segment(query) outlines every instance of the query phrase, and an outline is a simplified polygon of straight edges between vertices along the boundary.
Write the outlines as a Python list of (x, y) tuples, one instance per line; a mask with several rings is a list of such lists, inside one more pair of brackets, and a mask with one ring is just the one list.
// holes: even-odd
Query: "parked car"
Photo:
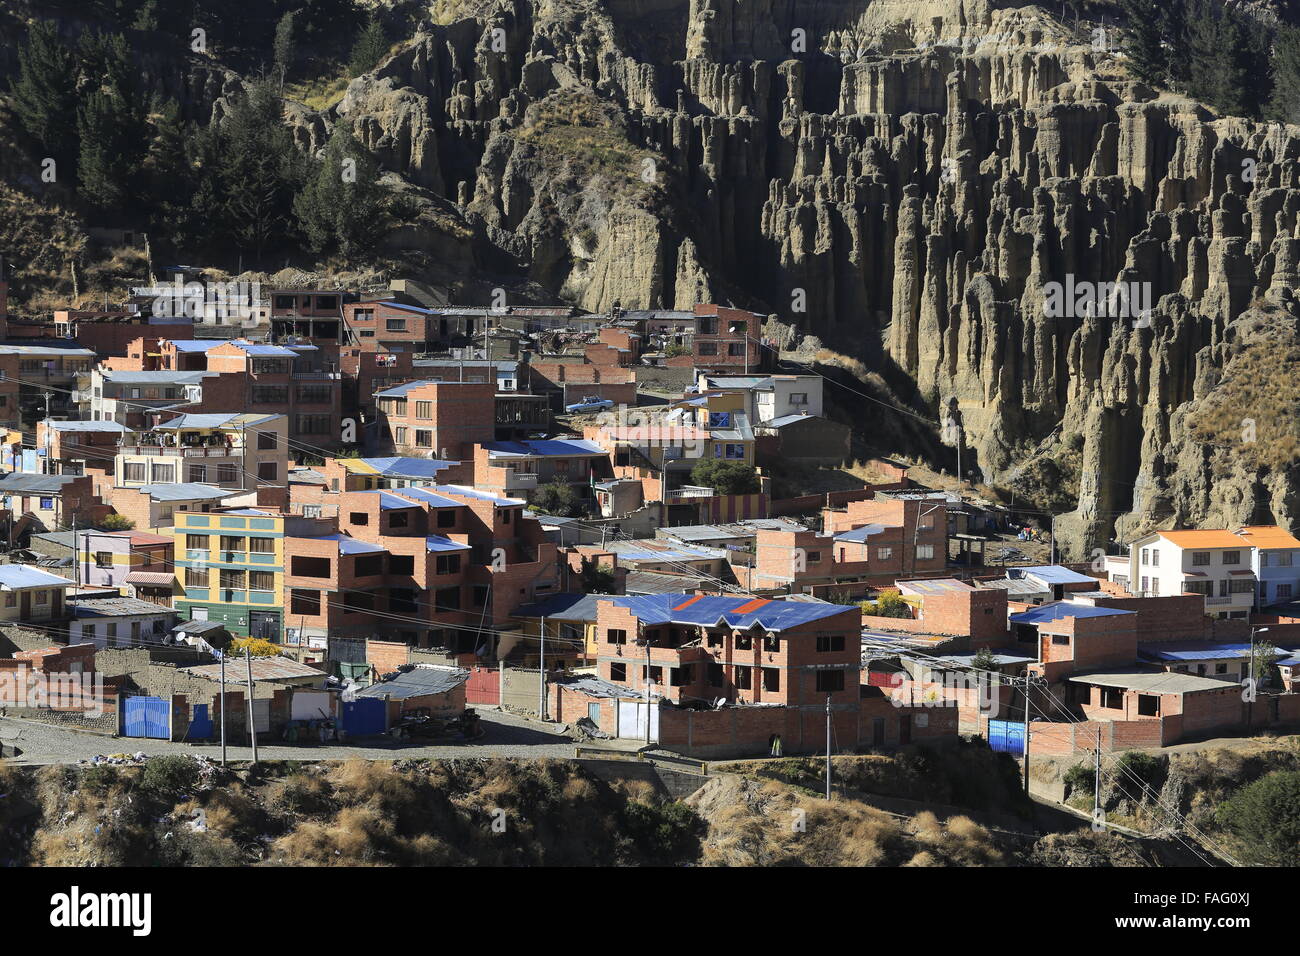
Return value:
[(607, 399), (603, 399), (596, 396), (586, 396), (581, 401), (565, 406), (565, 412), (570, 413), (585, 413), (605, 410), (614, 407), (614, 401)]
[(479, 735), (479, 718), (473, 709), (466, 709), (462, 714), (455, 717), (442, 717), (432, 715), (427, 708), (419, 708), (403, 713), (400, 719), (394, 723), (387, 733), (396, 740), (409, 740), (413, 738), (431, 739), (460, 737), (466, 739), (471, 739)]

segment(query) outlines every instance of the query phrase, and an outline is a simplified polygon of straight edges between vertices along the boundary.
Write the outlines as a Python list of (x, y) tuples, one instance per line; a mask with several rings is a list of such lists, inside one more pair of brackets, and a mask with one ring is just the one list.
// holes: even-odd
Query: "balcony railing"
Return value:
[(232, 446), (170, 446), (148, 445), (119, 445), (119, 453), (133, 455), (195, 458), (234, 458), (242, 455), (244, 448), (237, 444)]
[(529, 473), (517, 472), (511, 469), (506, 469), (505, 488), (509, 490), (520, 489), (534, 489), (538, 486), (539, 476), (534, 473)]

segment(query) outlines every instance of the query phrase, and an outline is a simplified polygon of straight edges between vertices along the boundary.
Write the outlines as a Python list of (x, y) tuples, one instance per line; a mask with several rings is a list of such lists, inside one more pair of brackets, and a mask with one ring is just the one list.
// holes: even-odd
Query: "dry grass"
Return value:
[(1300, 378), (1294, 372), (1300, 365), (1300, 346), (1275, 342), (1257, 342), (1247, 345), (1226, 364), (1219, 384), (1189, 416), (1191, 435), (1199, 442), (1229, 449), (1251, 467), (1281, 470), (1300, 462), (1300, 428), (1297, 415), (1300, 410)]

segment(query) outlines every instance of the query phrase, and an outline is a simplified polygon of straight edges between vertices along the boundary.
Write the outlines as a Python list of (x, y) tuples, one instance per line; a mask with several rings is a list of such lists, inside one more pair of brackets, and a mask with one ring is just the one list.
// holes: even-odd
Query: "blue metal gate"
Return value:
[(170, 703), (162, 697), (127, 697), (124, 702), (123, 727), (123, 736), (170, 740)]
[(1007, 721), (989, 720), (988, 738), (991, 749), (995, 751), (1006, 752), (1018, 757), (1023, 755), (1024, 749), (1024, 727), (1023, 723)]
[(211, 738), (213, 734), (213, 722), (210, 715), (208, 704), (196, 704), (193, 708), (192, 718), (185, 738), (192, 740), (205, 740)]
[(357, 736), (382, 734), (386, 731), (385, 708), (385, 701), (378, 698), (360, 698), (353, 701), (342, 703), (341, 727), (347, 734)]

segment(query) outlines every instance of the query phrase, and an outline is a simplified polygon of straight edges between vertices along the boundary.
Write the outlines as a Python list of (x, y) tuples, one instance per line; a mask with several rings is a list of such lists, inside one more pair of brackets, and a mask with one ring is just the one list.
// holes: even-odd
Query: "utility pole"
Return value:
[(826, 759), (825, 782), (825, 798), (831, 801), (832, 772), (831, 749), (832, 732), (831, 713), (831, 696), (828, 692), (826, 699)]
[(1101, 764), (1101, 729), (1099, 724), (1096, 730), (1096, 743), (1094, 777), (1094, 809), (1093, 814), (1094, 824), (1100, 820), (1100, 811), (1101, 807), (1100, 796)]
[(540, 689), (539, 714), (542, 720), (546, 721), (547, 711), (547, 704), (545, 660), (545, 641), (546, 619), (543, 615), (540, 621), (539, 681)]
[(1056, 518), (1057, 517), (1054, 512), (1051, 516), (1051, 534), (1050, 557), (1049, 564), (1055, 565), (1057, 560)]
[(49, 423), (50, 421), (50, 394), (47, 390), (44, 395), (45, 409), (45, 427), (44, 448), (45, 453), (42, 465), (42, 473), (50, 474), (50, 436), (51, 432)]
[(652, 691), (650, 639), (647, 635), (646, 642), (646, 718), (645, 741), (648, 746), (651, 742), (651, 697)]
[(225, 701), (225, 657), (226, 649), (221, 649), (220, 654), (219, 706), (221, 726), (221, 762), (223, 769), (226, 765), (227, 759), (226, 738)]
[(1023, 783), (1024, 793), (1029, 794), (1030, 775), (1029, 762), (1030, 724), (1030, 678), (1027, 671), (1022, 687), (1023, 686), (1024, 699), (1023, 741), (1022, 745), (1024, 762)]
[(251, 656), (250, 649), (246, 645), (245, 651), (247, 689), (249, 734), (252, 751), (252, 765), (256, 765), (258, 761), (256, 731), (254, 709), (254, 688), (251, 670)]

